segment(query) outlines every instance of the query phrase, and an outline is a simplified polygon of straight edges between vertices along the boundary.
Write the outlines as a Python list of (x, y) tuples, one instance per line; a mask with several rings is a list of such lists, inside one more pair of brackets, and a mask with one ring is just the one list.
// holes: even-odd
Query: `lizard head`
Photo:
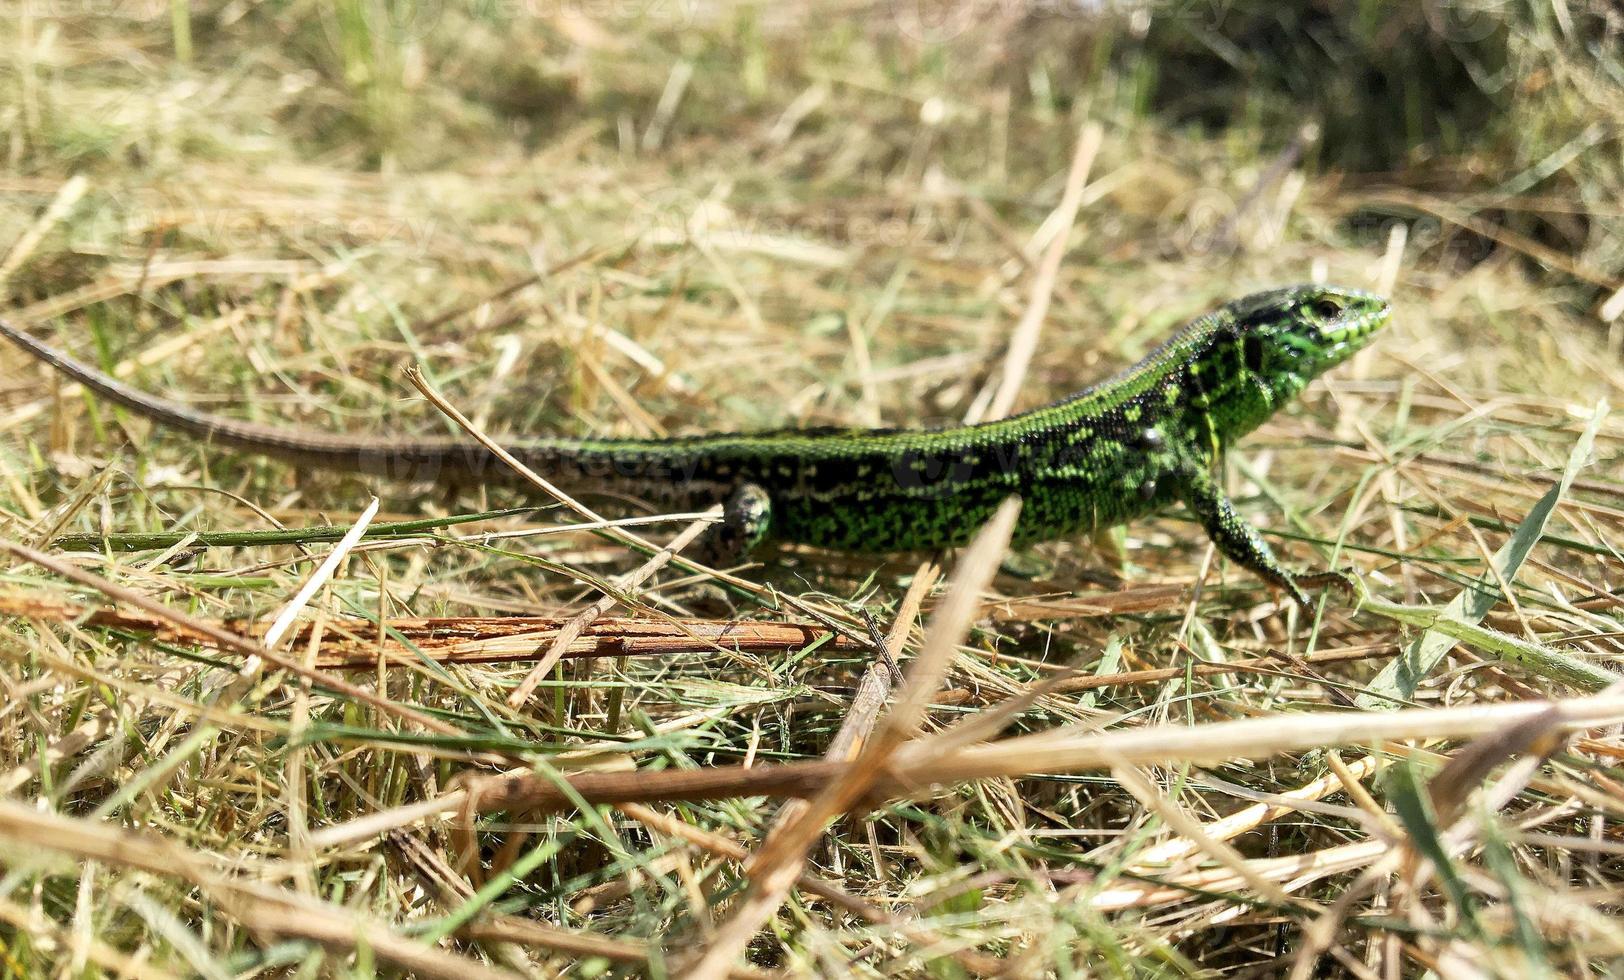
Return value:
[(1205, 347), (1192, 359), (1190, 379), (1221, 437), (1233, 438), (1251, 430), (1302, 391), (1314, 378), (1357, 353), (1390, 318), (1388, 301), (1362, 290), (1316, 285), (1302, 285), (1253, 294), (1225, 305), (1208, 318)]

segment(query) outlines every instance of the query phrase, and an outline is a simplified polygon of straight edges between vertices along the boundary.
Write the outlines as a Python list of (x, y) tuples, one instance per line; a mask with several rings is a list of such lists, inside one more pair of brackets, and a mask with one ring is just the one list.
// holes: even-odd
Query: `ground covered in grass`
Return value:
[(78, 394), (6, 347), (0, 360), (0, 968), (10, 975), (1117, 975), (1588, 976), (1624, 970), (1620, 645), (1624, 626), (1624, 326), (1624, 22), (1601, 0), (1461, 3), (869, 4), (230, 2), (20, 3), (0, 26), (0, 270), (5, 318), (141, 386), (235, 418), (361, 434), (456, 432), (406, 372), (490, 434), (669, 434), (785, 426), (948, 424), (1044, 404), (1135, 360), (1184, 320), (1254, 288), (1318, 279), (1391, 295), (1394, 326), (1229, 456), (1226, 479), (1247, 513), (1297, 567), (1350, 566), (1369, 592), (1298, 611), (1222, 560), (1183, 514), (1007, 557), (998, 520), (964, 554), (853, 558), (784, 545), (722, 570), (654, 554), (698, 517), (496, 486), (444, 488), (310, 472), (205, 447)]

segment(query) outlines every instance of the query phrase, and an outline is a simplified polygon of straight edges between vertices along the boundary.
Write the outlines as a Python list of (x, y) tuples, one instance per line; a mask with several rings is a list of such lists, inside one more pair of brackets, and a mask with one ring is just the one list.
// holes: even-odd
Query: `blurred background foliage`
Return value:
[[(811, 101), (798, 124), (830, 138), (797, 145), (795, 169), (819, 194), (853, 194), (855, 186), (909, 179), (923, 117), (953, 178), (975, 183), (1058, 169), (1069, 144), (1040, 132), (1076, 114), (1217, 140), (1232, 170), (1297, 144), (1313, 172), (1346, 175), (1348, 230), (1378, 229), (1384, 217), (1414, 218), (1423, 210), (1398, 191), (1437, 195), (1450, 203), (1448, 245), (1468, 262), (1494, 251), (1469, 218), (1535, 244), (1533, 270), (1570, 286), (1569, 301), (1584, 309), (1606, 300), (1623, 267), (1624, 13), (1599, 0), (1144, 0), (974, 0), (968, 3), (711, 4), (700, 0), (271, 0), (216, 3), (84, 0), (98, 15), (73, 17), (74, 0), (54, 0), (9, 21), (12, 86), (21, 96), (8, 105), (11, 164), (26, 173), (105, 172), (158, 176), (181, 160), (212, 156), (242, 163), (292, 158), (387, 171), (431, 171), (474, 154), (544, 153), (564, 140), (590, 139), (626, 158), (654, 156), (678, 169), (755, 127), (763, 137), (799, 95)], [(659, 155), (642, 123), (663, 94), (680, 98), (681, 110), (666, 124), (683, 148)], [(990, 160), (986, 128), (1000, 118), (1009, 126), (1007, 159)], [(160, 67), (170, 83), (153, 91), (146, 83)], [(131, 97), (136, 81), (153, 99)]]

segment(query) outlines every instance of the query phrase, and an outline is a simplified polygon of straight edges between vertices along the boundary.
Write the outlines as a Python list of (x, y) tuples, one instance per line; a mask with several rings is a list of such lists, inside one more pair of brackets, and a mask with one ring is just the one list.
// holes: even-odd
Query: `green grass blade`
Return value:
[[(1511, 583), (1528, 555), (1541, 537), (1552, 513), (1589, 457), (1597, 431), (1610, 410), (1605, 401), (1599, 403), (1572, 450), (1559, 483), (1542, 497), (1492, 559), (1493, 570), (1475, 586), (1461, 591), (1438, 615), (1438, 619), (1476, 625), (1502, 597), (1497, 582)], [(1410, 643), (1401, 655), (1388, 663), (1356, 701), (1360, 707), (1372, 710), (1386, 709), (1408, 701), (1459, 639), (1435, 626)]]

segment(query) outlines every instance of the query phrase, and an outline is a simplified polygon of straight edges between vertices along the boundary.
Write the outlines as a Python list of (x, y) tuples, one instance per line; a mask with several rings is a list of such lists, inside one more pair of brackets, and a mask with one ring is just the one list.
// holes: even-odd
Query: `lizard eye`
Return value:
[(1323, 298), (1314, 301), (1310, 307), (1310, 311), (1318, 318), (1323, 321), (1328, 321), (1333, 319), (1341, 313), (1342, 309), (1339, 303), (1333, 300)]

